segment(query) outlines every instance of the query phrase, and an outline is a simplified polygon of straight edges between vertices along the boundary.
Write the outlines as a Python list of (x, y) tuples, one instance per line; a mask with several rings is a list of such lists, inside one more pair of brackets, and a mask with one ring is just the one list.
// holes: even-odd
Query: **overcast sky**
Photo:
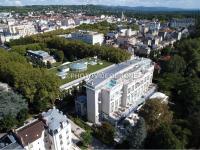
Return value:
[(166, 7), (185, 8), (200, 8), (200, 0), (0, 0), (0, 5), (12, 5), (16, 6), (25, 5), (40, 5), (57, 4), (55, 5), (62, 4), (67, 5), (74, 4), (78, 5), (79, 4), (92, 4), (111, 5), (130, 6), (159, 6)]

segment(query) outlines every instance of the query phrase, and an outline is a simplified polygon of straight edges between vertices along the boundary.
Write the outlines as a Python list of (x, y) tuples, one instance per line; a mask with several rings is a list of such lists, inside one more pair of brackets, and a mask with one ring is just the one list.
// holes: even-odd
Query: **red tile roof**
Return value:
[(45, 126), (43, 122), (39, 120), (38, 120), (36, 121), (35, 121), (31, 123), (26, 126), (23, 127), (18, 130), (15, 131), (15, 132), (17, 136), (20, 140), (23, 146), (27, 146), (29, 144), (33, 142), (41, 137), (42, 133), (44, 130), (44, 126)]

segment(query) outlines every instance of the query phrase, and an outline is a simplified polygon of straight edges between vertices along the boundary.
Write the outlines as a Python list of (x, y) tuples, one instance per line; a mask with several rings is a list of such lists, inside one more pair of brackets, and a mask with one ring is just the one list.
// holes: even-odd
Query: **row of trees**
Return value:
[(29, 103), (30, 108), (34, 110), (34, 112), (39, 112), (46, 109), (48, 107), (53, 104), (57, 97), (58, 99), (60, 94), (59, 89), (60, 81), (58, 77), (54, 74), (49, 72), (45, 69), (38, 68), (34, 68), (27, 62), (25, 58), (18, 54), (14, 52), (7, 52), (3, 50), (0, 50), (0, 81), (7, 83), (16, 91), (23, 95), (27, 100)]
[(64, 39), (64, 38), (55, 37), (53, 38), (47, 42), (47, 47), (61, 50), (64, 52), (65, 56), (68, 60), (72, 60), (75, 58), (81, 58), (97, 56), (102, 59), (116, 63), (118, 63), (126, 60), (130, 58), (131, 55), (127, 52), (121, 49), (117, 48), (103, 46), (97, 45), (93, 45), (87, 44), (83, 42), (79, 41), (72, 41)]

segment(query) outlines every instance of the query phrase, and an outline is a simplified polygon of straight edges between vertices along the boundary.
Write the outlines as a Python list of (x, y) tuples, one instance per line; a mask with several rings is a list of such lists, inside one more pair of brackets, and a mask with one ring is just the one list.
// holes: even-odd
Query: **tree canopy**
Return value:
[(12, 87), (18, 92), (24, 96), (28, 101), (30, 105), (35, 101), (39, 100), (43, 101), (47, 101), (47, 103), (46, 108), (49, 105), (53, 104), (57, 97), (58, 99), (60, 94), (59, 89), (60, 81), (58, 77), (54, 74), (49, 72), (45, 69), (37, 68), (33, 68), (33, 66), (28, 63), (25, 58), (16, 53), (12, 52), (8, 52), (1, 50), (0, 51), (0, 81), (7, 83)]
[(161, 102), (161, 100), (155, 99), (153, 100), (148, 100), (145, 104), (141, 109), (139, 113), (144, 119), (146, 123), (147, 127), (147, 129), (151, 131), (155, 131), (161, 124), (166, 123), (170, 124), (172, 122), (173, 114), (171, 110), (170, 112), (168, 105), (164, 103)]
[(0, 92), (0, 107), (1, 105), (0, 110), (1, 117), (0, 119), (4, 116), (9, 114), (14, 117), (16, 117), (19, 112), (23, 109), (28, 109), (28, 106), (26, 100), (20, 95), (16, 94), (12, 92)]
[(145, 139), (147, 135), (147, 133), (145, 121), (143, 118), (140, 118), (137, 123), (136, 126), (132, 127), (132, 129), (127, 138), (128, 142), (129, 140), (129, 145), (131, 149), (140, 149), (144, 148), (144, 145)]

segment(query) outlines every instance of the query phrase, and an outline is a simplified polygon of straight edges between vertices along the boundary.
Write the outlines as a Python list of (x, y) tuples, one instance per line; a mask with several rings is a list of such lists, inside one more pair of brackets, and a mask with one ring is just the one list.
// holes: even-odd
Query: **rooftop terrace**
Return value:
[[(139, 58), (137, 57), (135, 58), (119, 64), (114, 65), (113, 67), (109, 68), (106, 70), (91, 77), (87, 82), (87, 86), (91, 87), (89, 88), (94, 88), (94, 89), (99, 87), (103, 81), (105, 81), (111, 78), (113, 78), (120, 74), (124, 74), (123, 73), (130, 70), (130, 68), (135, 66), (135, 70), (139, 69), (137, 68), (139, 67), (146, 64), (150, 64), (151, 62), (151, 60), (146, 58)], [(133, 69), (132, 71), (134, 71)]]

